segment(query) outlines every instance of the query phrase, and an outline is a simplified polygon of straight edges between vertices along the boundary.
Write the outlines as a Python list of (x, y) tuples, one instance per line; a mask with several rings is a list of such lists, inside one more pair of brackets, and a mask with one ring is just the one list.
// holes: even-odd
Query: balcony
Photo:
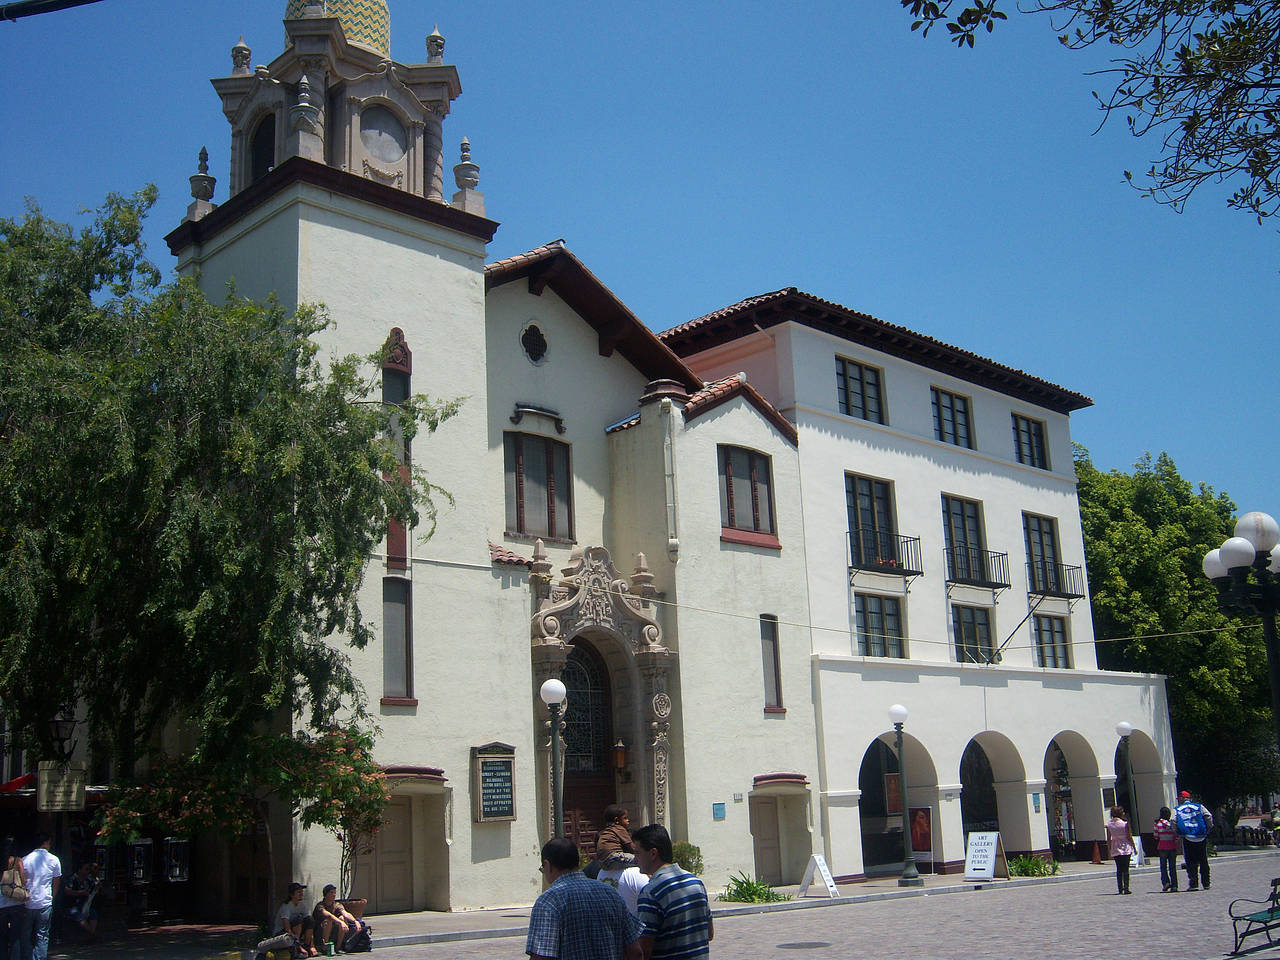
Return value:
[(922, 575), (922, 555), (920, 539), (877, 530), (850, 531), (850, 569), (911, 576)]
[(1074, 599), (1085, 597), (1083, 570), (1080, 566), (1063, 564), (1055, 561), (1038, 560), (1027, 562), (1028, 592), (1045, 596)]
[(1006, 588), (1010, 587), (1008, 554), (984, 550), (965, 546), (950, 546), (945, 549), (947, 568), (947, 580), (953, 583), (991, 588)]

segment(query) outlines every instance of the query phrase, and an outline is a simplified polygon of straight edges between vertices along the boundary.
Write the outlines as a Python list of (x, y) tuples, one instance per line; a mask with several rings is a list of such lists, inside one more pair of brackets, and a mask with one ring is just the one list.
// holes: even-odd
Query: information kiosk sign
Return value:
[(965, 865), (965, 879), (1009, 879), (1007, 861), (999, 832), (971, 832), (968, 837)]
[(478, 823), (489, 822), (514, 821), (516, 817), (514, 762), (515, 747), (500, 743), (491, 743), (483, 746), (471, 748), (473, 821)]

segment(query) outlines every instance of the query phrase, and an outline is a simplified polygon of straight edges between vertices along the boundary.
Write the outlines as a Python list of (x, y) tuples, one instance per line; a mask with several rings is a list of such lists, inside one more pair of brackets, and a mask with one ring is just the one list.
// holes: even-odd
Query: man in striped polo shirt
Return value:
[(655, 824), (644, 827), (633, 835), (637, 864), (651, 879), (641, 893), (638, 902), (638, 917), (644, 928), (639, 942), (646, 960), (693, 960), (709, 957), (709, 944), (715, 934), (705, 887), (697, 877), (673, 863), (672, 843), (668, 832), (663, 826)]

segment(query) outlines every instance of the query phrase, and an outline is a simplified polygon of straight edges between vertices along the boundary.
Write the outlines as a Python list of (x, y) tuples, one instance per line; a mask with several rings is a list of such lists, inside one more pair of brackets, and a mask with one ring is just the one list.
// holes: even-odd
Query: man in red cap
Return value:
[(1212, 815), (1203, 805), (1192, 800), (1190, 792), (1183, 789), (1180, 795), (1180, 802), (1174, 813), (1174, 827), (1183, 841), (1184, 857), (1184, 866), (1188, 874), (1188, 891), (1196, 891), (1200, 882), (1207, 891), (1210, 887), (1210, 874), (1207, 853), (1207, 836), (1214, 823)]

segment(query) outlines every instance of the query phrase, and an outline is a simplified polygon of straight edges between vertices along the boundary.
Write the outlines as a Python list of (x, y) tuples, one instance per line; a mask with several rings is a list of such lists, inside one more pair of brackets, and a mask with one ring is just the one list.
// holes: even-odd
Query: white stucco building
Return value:
[[(655, 336), (560, 242), (485, 266), (486, 243), (495, 235), (465, 143), (451, 201), (444, 198), (443, 120), (462, 88), (437, 33), (428, 38), (428, 63), (411, 67), (388, 61), (389, 14), (382, 0), (290, 1), (285, 51), (256, 71), (238, 43), (231, 76), (213, 81), (232, 129), (230, 199), (214, 207), (209, 182), (195, 177), (189, 217), (167, 239), (180, 270), (217, 298), (232, 279), (242, 295), (326, 305), (334, 321), (325, 349), (370, 354), (391, 343), (383, 379), (387, 403), (413, 392), (466, 399), (459, 414), (405, 453), (455, 496), (432, 537), (394, 528), (382, 553), (370, 560), (362, 608), (380, 612), (380, 638), (352, 660), (380, 715), (379, 757), (395, 787), (389, 822), (356, 877), (373, 910), (452, 909), (529, 902), (539, 893), (538, 850), (549, 831), (548, 723), (536, 690), (551, 675), (567, 683), (565, 805), (571, 826), (588, 839), (609, 802), (629, 807), (634, 825), (657, 820), (701, 848), (712, 887), (737, 870), (795, 883), (812, 853), (824, 853), (837, 877), (861, 877), (901, 861), (902, 821), (887, 707), (907, 704), (906, 806), (928, 811), (928, 860), (948, 871), (963, 859), (965, 829), (997, 822), (1008, 851), (1044, 851), (1101, 837), (1103, 794), (1115, 788), (1116, 720), (1134, 723), (1133, 756), (1142, 816), (1172, 795), (1173, 762), (1162, 678), (1098, 672), (1093, 647), (1067, 417), (1088, 399), (977, 356), (790, 289), (758, 297)], [(329, 836), (280, 825), (293, 877), (318, 886), (336, 877), (338, 852)], [(211, 908), (252, 909), (253, 852), (205, 845), (227, 881), (205, 897)]]

